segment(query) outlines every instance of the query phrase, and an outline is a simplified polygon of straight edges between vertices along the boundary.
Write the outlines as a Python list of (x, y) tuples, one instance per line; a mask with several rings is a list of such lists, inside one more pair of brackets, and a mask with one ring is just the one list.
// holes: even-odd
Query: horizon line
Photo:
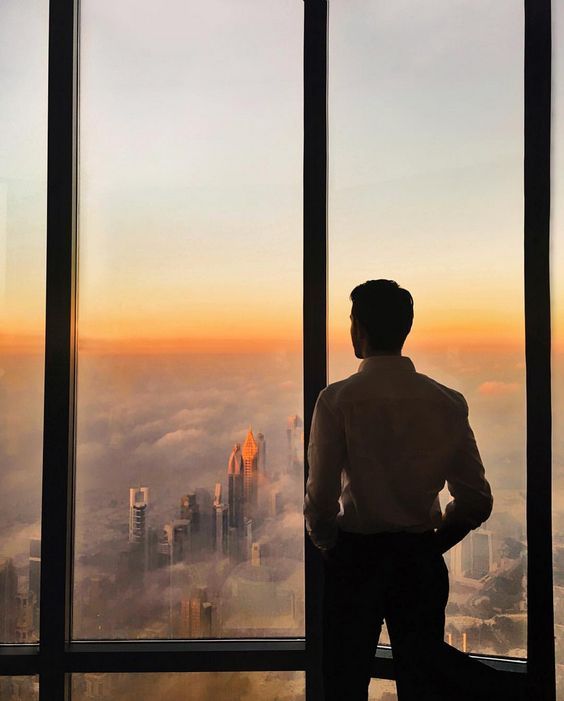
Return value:
[[(77, 352), (82, 355), (177, 355), (182, 354), (243, 355), (278, 352), (301, 352), (304, 339), (295, 337), (277, 338), (220, 338), (156, 337), (119, 338), (78, 338), (77, 343)], [(421, 333), (406, 340), (406, 350), (448, 351), (455, 348), (460, 351), (478, 352), (524, 351), (524, 338), (506, 335), (491, 339), (490, 335), (479, 336), (475, 333), (459, 334), (448, 333), (446, 329), (430, 334)], [(38, 334), (0, 334), (0, 353), (7, 354), (36, 355), (44, 352), (45, 345), (43, 336)], [(332, 349), (339, 351), (352, 350), (350, 339), (340, 334), (336, 338), (328, 335), (328, 352)], [(564, 339), (554, 339), (553, 352), (564, 352)]]

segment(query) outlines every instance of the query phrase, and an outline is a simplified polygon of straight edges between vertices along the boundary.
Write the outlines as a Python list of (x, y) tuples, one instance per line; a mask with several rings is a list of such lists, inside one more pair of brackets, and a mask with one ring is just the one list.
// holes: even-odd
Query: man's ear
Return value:
[(353, 322), (355, 334), (356, 334), (358, 338), (362, 338), (366, 337), (366, 332), (364, 327), (360, 321), (355, 317), (353, 315)]

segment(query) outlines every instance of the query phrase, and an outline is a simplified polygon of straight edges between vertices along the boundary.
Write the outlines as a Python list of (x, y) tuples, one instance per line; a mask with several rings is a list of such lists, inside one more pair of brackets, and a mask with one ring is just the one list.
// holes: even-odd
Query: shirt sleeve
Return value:
[(314, 411), (308, 447), (308, 460), (309, 468), (304, 505), (304, 513), (307, 531), (312, 541), (318, 548), (327, 549), (335, 545), (338, 532), (336, 518), (340, 510), (339, 499), (341, 495), (341, 472), (346, 451), (346, 445), (343, 423), (338, 414), (328, 403), (325, 390), (319, 395)]
[(444, 520), (450, 522), (454, 522), (474, 529), (481, 525), (491, 514), (493, 503), (493, 499), (490, 486), (485, 476), (485, 470), (480, 456), (475, 437), (468, 420), (468, 406), (464, 400), (465, 412), (463, 419), (461, 437), (454, 455), (447, 477), (447, 485), (453, 500), (446, 506)]

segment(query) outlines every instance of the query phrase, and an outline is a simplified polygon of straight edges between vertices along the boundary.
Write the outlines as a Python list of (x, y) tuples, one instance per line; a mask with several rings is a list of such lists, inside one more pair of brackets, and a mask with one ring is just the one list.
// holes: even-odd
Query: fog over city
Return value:
[[(303, 631), (303, 466), (300, 462), (288, 465), (288, 418), (302, 414), (300, 355), (282, 350), (266, 354), (104, 355), (83, 353), (79, 358), (77, 393), (77, 453), (75, 561), (75, 636), (80, 637), (188, 637), (234, 635), (301, 635)], [(447, 558), (452, 573), (447, 638), (458, 647), (496, 654), (525, 655), (525, 599), (524, 364), (521, 350), (469, 352), (453, 345), (441, 352), (405, 347), (418, 369), (463, 392), (469, 401), (470, 416), (494, 494), (494, 511), (488, 522)], [(29, 580), (29, 540), (39, 536), (41, 404), (30, 399), (40, 389), (41, 367), (39, 357), (6, 358), (1, 384), (11, 407), (11, 441), (1, 441), (7, 476), (0, 553), (12, 559), (22, 589)], [(216, 550), (212, 519), (215, 484), (221, 483), (222, 502), (228, 503), (228, 464), (234, 443), (242, 444), (250, 431), (263, 434), (266, 443), (264, 476), (258, 483), (258, 502), (262, 509), (236, 552)], [(194, 493), (200, 515), (193, 520), (191, 542), (174, 555), (158, 539), (165, 525), (179, 519), (180, 499)], [(131, 552), (130, 489), (148, 488), (150, 495), (143, 536), (154, 553), (137, 562)], [(355, 371), (358, 364), (351, 351), (335, 348), (329, 358), (331, 380)], [(210, 622), (187, 623), (195, 596)], [(250, 548), (258, 543), (254, 558)]]

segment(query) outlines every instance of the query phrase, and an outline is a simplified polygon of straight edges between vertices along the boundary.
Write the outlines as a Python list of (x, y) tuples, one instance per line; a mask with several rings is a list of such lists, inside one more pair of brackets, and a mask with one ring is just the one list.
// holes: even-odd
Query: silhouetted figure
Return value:
[[(317, 397), (308, 449), (309, 472), (304, 507), (307, 529), (314, 544), (321, 549), (325, 561), (323, 663), (325, 701), (367, 701), (371, 668), (384, 618), (391, 638), (399, 701), (520, 699), (516, 675), (495, 671), (444, 643), (445, 609), (449, 592), (448, 573), (442, 554), (489, 517), (494, 501), (468, 418), (468, 407), (463, 395), (416, 371), (411, 359), (400, 354), (413, 322), (413, 300), (410, 293), (390, 280), (372, 280), (356, 287), (351, 294), (351, 337), (356, 357), (362, 359), (358, 373), (330, 385)], [(446, 482), (453, 498), (442, 514), (438, 495)]]

